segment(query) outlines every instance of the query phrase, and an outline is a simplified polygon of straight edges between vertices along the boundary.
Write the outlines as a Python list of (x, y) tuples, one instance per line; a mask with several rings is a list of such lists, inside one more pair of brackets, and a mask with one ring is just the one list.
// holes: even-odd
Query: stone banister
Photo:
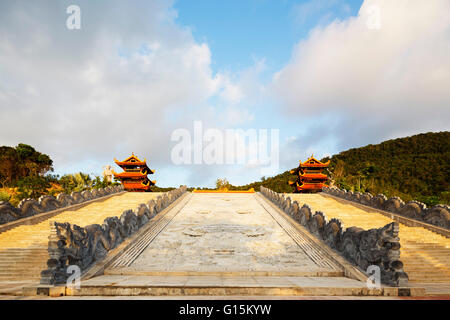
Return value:
[(386, 285), (393, 286), (402, 286), (406, 285), (408, 281), (408, 277), (403, 268), (403, 264), (400, 260), (400, 250), (399, 225), (396, 221), (381, 228), (366, 230), (361, 229), (356, 226), (345, 228), (341, 220), (335, 218), (328, 220), (325, 214), (319, 211), (314, 212), (309, 205), (305, 204), (300, 207), (297, 201), (291, 201), (290, 197), (277, 193), (265, 187), (261, 187), (260, 192), (269, 200), (320, 239), (324, 241), (329, 247), (344, 257), (350, 262), (365, 272), (369, 266), (374, 265), (380, 267), (381, 277), (381, 282)]

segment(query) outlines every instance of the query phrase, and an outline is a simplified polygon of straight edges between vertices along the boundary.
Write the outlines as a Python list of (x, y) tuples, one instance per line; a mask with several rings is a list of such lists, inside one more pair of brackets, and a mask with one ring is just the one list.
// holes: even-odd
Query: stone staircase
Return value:
[[(422, 283), (450, 284), (450, 239), (422, 227), (409, 227), (400, 223), (400, 228), (401, 260), (404, 264), (404, 269), (409, 277), (409, 282), (413, 284)], [(347, 228), (352, 226), (356, 226), (367, 230), (381, 227), (394, 221), (393, 220), (373, 210), (360, 208), (351, 204), (351, 202), (345, 200), (337, 199), (319, 194), (289, 194), (292, 200), (296, 200), (302, 205), (306, 203), (315, 211), (323, 211), (328, 219), (337, 218), (341, 220)]]
[(34, 248), (29, 248), (25, 249), (21, 248), (14, 248), (2, 249), (0, 252), (0, 282), (39, 282), (40, 275), (40, 271), (45, 269), (48, 256), (47, 247), (36, 247)]
[(4, 232), (0, 233), (0, 283), (5, 282), (20, 282), (24, 283), (39, 282), (41, 271), (47, 268), (48, 253), (47, 249), (48, 241), (48, 237), (50, 229), (49, 225), (50, 221), (67, 222), (78, 225), (82, 227), (92, 224), (102, 224), (105, 218), (115, 216), (120, 216), (124, 210), (130, 209), (134, 209), (138, 204), (145, 203), (155, 198), (162, 193), (125, 193), (106, 200), (92, 203), (84, 207), (71, 211), (64, 211), (52, 217), (31, 225), (20, 225)]

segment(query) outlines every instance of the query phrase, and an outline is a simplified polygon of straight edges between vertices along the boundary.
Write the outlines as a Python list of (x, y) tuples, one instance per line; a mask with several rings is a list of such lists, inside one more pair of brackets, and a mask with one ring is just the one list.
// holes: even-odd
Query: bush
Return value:
[(32, 198), (36, 199), (43, 195), (47, 194), (47, 188), (51, 187), (50, 183), (43, 177), (37, 176), (29, 176), (24, 178), (18, 182), (18, 194), (17, 198), (19, 199)]
[(444, 191), (446, 192), (442, 192), (439, 197), (439, 202), (443, 204), (450, 204), (450, 191)]
[(425, 203), (428, 206), (426, 207), (431, 207), (435, 205), (439, 204), (439, 197), (435, 196), (423, 196), (418, 198), (418, 201)]
[(5, 191), (0, 191), (0, 201), (9, 201), (10, 199), (10, 195)]

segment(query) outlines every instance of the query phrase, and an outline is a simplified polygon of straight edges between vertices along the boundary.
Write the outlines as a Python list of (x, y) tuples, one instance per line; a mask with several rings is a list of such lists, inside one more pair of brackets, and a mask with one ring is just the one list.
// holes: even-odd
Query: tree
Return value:
[(29, 176), (44, 176), (49, 171), (53, 171), (52, 163), (53, 162), (48, 155), (40, 153), (31, 146), (21, 143), (14, 148), (6, 146), (0, 147), (0, 182), (3, 187), (16, 185), (19, 180)]
[(78, 172), (80, 173), (72, 174), (67, 174), (61, 177), (60, 181), (59, 181), (63, 188), (65, 193), (69, 194), (74, 191), (77, 192), (83, 191), (92, 188), (96, 182), (90, 178), (89, 174), (84, 174), (86, 173)]
[(36, 199), (43, 195), (47, 193), (47, 188), (51, 187), (50, 183), (43, 177), (37, 176), (29, 176), (24, 178), (18, 182), (18, 196), (19, 200), (27, 198), (32, 198)]
[(224, 189), (228, 189), (232, 186), (231, 185), (226, 178), (220, 179), (219, 177), (216, 181), (216, 189), (220, 189), (219, 190)]
[(17, 166), (18, 158), (16, 150), (12, 147), (2, 146), (0, 149), (0, 182), (3, 188), (4, 187), (12, 185), (12, 183), (17, 173)]

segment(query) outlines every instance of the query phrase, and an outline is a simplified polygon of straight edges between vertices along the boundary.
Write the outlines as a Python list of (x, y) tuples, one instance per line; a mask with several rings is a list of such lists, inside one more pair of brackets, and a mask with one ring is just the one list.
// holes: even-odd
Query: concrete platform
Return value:
[(378, 289), (370, 289), (362, 282), (343, 277), (297, 277), (275, 276), (248, 276), (244, 277), (222, 276), (135, 276), (103, 275), (83, 282), (80, 288), (66, 288), (60, 291), (60, 295), (89, 296), (237, 296), (241, 295), (250, 296), (421, 296), (425, 295), (425, 290), (418, 288), (402, 288), (382, 287)]
[(149, 242), (129, 249), (133, 254), (124, 254), (110, 267), (106, 270), (104, 274), (144, 274), (148, 272), (214, 272), (218, 273), (249, 272), (289, 272), (294, 275), (297, 273), (307, 275), (330, 272), (342, 276), (343, 269), (328, 259), (313, 243), (296, 231), (292, 234), (288, 233), (257, 200), (254, 194), (192, 194), (184, 206), (155, 237), (149, 237)]

